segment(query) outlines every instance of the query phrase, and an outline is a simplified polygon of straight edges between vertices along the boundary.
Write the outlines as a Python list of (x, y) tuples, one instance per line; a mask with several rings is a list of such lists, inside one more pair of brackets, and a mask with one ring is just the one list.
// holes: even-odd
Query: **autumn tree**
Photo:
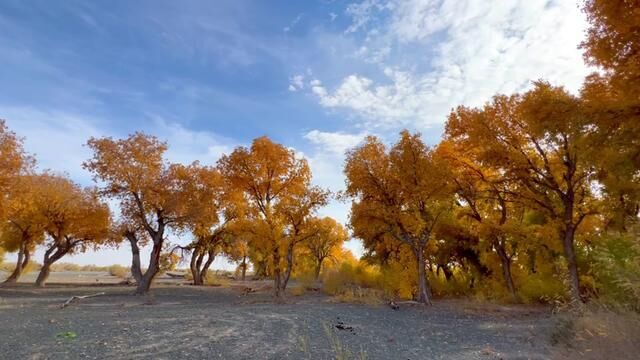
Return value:
[(598, 161), (599, 171), (598, 178), (604, 187), (609, 218), (608, 228), (626, 231), (628, 222), (636, 222), (640, 209), (640, 184), (637, 180), (640, 167), (640, 5), (637, 0), (586, 0), (583, 9), (591, 26), (587, 29), (587, 37), (580, 46), (585, 50), (584, 57), (588, 64), (598, 67), (598, 71), (587, 77), (581, 95), (586, 105), (586, 109), (597, 130), (593, 132), (593, 146), (599, 150), (594, 156)]
[(571, 298), (579, 300), (580, 289), (575, 246), (575, 235), (584, 218), (597, 212), (597, 207), (591, 192), (591, 184), (595, 177), (595, 171), (590, 159), (591, 147), (589, 141), (589, 122), (582, 109), (581, 102), (562, 88), (552, 86), (544, 82), (536, 82), (533, 90), (510, 96), (497, 96), (481, 109), (460, 107), (450, 115), (446, 127), (446, 137), (462, 148), (474, 149), (478, 161), (518, 183), (517, 190), (511, 194), (532, 207), (544, 212), (555, 224), (568, 266)]
[(44, 244), (45, 252), (42, 267), (36, 281), (36, 286), (44, 286), (53, 264), (64, 256), (83, 252), (89, 249), (96, 249), (100, 246), (109, 243), (112, 239), (110, 235), (111, 216), (109, 206), (100, 200), (97, 190), (92, 188), (82, 188), (65, 177), (49, 174), (40, 176), (44, 183), (38, 198), (38, 211), (45, 221), (45, 230), (47, 238)]
[(439, 144), (437, 154), (450, 164), (449, 178), (459, 202), (459, 215), (466, 220), (473, 222), (467, 225), (482, 242), (486, 242), (490, 250), (496, 254), (500, 261), (505, 284), (513, 298), (517, 299), (516, 290), (512, 274), (512, 265), (513, 259), (516, 255), (515, 251), (517, 239), (516, 229), (522, 226), (520, 220), (523, 209), (521, 205), (516, 205), (513, 193), (517, 190), (512, 180), (505, 176), (499, 169), (486, 166), (479, 160), (476, 151), (478, 147), (469, 147), (446, 140)]
[(327, 204), (329, 192), (316, 186), (310, 186), (303, 193), (293, 194), (282, 201), (278, 205), (278, 210), (282, 213), (286, 225), (285, 229), (284, 240), (286, 244), (286, 265), (282, 287), (282, 291), (284, 292), (290, 278), (294, 264), (294, 253), (296, 246), (315, 236), (319, 233), (320, 229), (313, 220), (315, 212), (318, 208)]
[(46, 194), (47, 175), (42, 176), (36, 175), (21, 175), (16, 177), (11, 189), (5, 199), (5, 220), (0, 226), (0, 246), (11, 252), (18, 251), (16, 265), (13, 271), (4, 283), (15, 283), (29, 263), (36, 247), (44, 241), (46, 219), (41, 210), (42, 203), (41, 197)]
[(248, 204), (247, 217), (250, 221), (245, 222), (249, 226), (244, 230), (251, 234), (252, 247), (262, 249), (261, 256), (264, 261), (263, 266), (270, 264), (272, 269), (271, 273), (274, 279), (274, 296), (282, 297), (285, 272), (283, 265), (288, 243), (285, 234), (287, 223), (283, 212), (284, 206), (290, 199), (303, 196), (310, 189), (311, 173), (306, 160), (297, 157), (294, 151), (272, 141), (265, 136), (254, 140), (250, 148), (238, 147), (230, 154), (222, 157), (219, 161), (220, 168), (224, 176), (231, 182), (232, 186), (245, 194)]
[(348, 233), (344, 227), (334, 219), (330, 217), (313, 218), (311, 226), (316, 228), (312, 236), (305, 241), (304, 244), (314, 262), (314, 271), (315, 279), (318, 280), (322, 270), (323, 263), (331, 258), (336, 252), (341, 250), (344, 243), (348, 238)]
[(194, 285), (200, 285), (204, 284), (207, 273), (216, 256), (233, 245), (234, 225), (241, 216), (244, 208), (242, 196), (231, 189), (216, 167), (200, 166), (197, 162), (189, 166), (174, 165), (173, 170), (182, 181), (182, 189), (192, 194), (190, 204), (192, 216), (185, 218), (184, 225), (185, 229), (189, 231), (193, 237), (193, 242), (181, 248), (190, 252), (190, 260), (189, 265), (193, 278)]
[(8, 129), (4, 120), (0, 119), (0, 216), (2, 216), (6, 197), (12, 185), (20, 174), (24, 174), (30, 170), (34, 163), (33, 158), (26, 154), (23, 148), (22, 140), (13, 132)]
[(434, 158), (433, 151), (422, 142), (419, 134), (412, 134), (403, 130), (397, 143), (388, 150), (380, 140), (374, 137), (368, 137), (364, 144), (348, 152), (344, 172), (347, 177), (345, 195), (353, 200), (350, 221), (354, 236), (363, 240), (365, 248), (374, 249), (379, 243), (394, 242), (410, 250), (414, 257), (418, 282), (418, 293), (415, 299), (424, 304), (431, 304), (431, 294), (426, 274), (426, 262), (425, 251), (440, 220), (451, 208), (451, 197), (442, 172), (446, 165)]
[[(115, 140), (111, 138), (90, 139), (87, 144), (93, 151), (93, 157), (84, 163), (84, 167), (94, 174), (94, 179), (102, 183), (101, 195), (119, 200), (121, 214), (118, 228), (121, 233), (130, 243), (132, 252), (132, 274), (137, 283), (136, 294), (147, 294), (154, 278), (160, 270), (160, 259), (167, 231), (172, 228), (180, 229), (184, 227), (185, 221), (194, 215), (193, 211), (198, 208), (190, 205), (196, 195), (184, 187), (185, 181), (178, 167), (169, 165), (163, 158), (167, 145), (155, 137), (140, 133), (136, 133), (125, 139)], [(147, 271), (142, 271), (140, 259), (140, 247), (150, 243), (152, 246)]]
[(233, 237), (230, 244), (228, 249), (225, 253), (230, 260), (239, 264), (236, 269), (236, 276), (240, 275), (240, 280), (245, 281), (246, 277), (246, 273), (248, 269), (249, 263), (249, 243), (247, 238), (241, 231), (237, 231)]

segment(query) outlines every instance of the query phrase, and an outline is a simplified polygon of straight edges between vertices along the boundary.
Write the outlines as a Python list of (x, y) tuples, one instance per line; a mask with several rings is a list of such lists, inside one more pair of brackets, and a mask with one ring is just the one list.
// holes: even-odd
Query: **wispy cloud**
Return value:
[(583, 63), (581, 54), (577, 47), (584, 35), (585, 19), (573, 2), (512, 0), (499, 3), (473, 0), (439, 1), (418, 0), (398, 1), (366, 0), (349, 6), (346, 11), (353, 21), (346, 31), (360, 40), (360, 44), (352, 53), (362, 61), (378, 64), (378, 72), (345, 74), (335, 86), (326, 86), (319, 82), (309, 88), (323, 107), (335, 109), (343, 109), (358, 116), (364, 127), (396, 128), (408, 126), (423, 129), (435, 124), (441, 124), (452, 107), (460, 104), (479, 105), (496, 93), (520, 91), (530, 86), (532, 80), (543, 78), (576, 92), (589, 70)]
[(290, 23), (289, 25), (283, 28), (283, 32), (285, 32), (285, 33), (290, 31), (299, 23), (303, 16), (303, 14), (298, 14)]

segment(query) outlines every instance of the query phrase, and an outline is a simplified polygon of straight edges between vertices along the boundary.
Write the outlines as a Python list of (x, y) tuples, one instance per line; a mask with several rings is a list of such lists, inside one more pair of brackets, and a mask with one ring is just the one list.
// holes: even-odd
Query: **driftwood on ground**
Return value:
[(93, 294), (88, 295), (78, 296), (73, 296), (66, 301), (66, 302), (61, 305), (61, 308), (64, 308), (68, 306), (73, 302), (77, 300), (89, 298), (98, 296), (103, 295), (105, 295), (105, 292), (102, 292)]

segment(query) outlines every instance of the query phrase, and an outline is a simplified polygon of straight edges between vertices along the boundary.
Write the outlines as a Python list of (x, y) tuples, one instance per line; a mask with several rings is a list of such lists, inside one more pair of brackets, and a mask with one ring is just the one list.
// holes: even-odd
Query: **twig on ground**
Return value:
[(66, 302), (61, 305), (61, 309), (66, 307), (76, 300), (84, 299), (98, 296), (103, 295), (105, 295), (105, 292), (99, 292), (101, 293), (89, 294), (91, 295), (77, 296), (73, 296), (66, 301)]

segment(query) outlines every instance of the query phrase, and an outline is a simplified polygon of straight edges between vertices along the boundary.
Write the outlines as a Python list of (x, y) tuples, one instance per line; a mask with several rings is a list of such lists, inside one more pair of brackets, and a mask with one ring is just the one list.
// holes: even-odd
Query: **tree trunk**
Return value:
[(511, 272), (511, 260), (508, 256), (505, 249), (503, 244), (496, 240), (494, 247), (501, 260), (501, 265), (505, 282), (508, 289), (514, 301), (518, 302), (519, 300), (515, 288)]
[(132, 259), (131, 272), (132, 276), (138, 285), (142, 280), (142, 276), (140, 258), (140, 250), (138, 244), (137, 237), (133, 234), (127, 234), (126, 236), (130, 243), (131, 247), (132, 255)]
[(315, 267), (315, 280), (318, 281), (320, 277), (322, 263), (323, 261), (323, 259), (318, 259), (318, 261)]
[(30, 260), (30, 252), (28, 248), (26, 243), (21, 244), (15, 268), (11, 275), (3, 282), (7, 284), (12, 283), (16, 283), (17, 281), (28, 264)]
[(200, 271), (200, 280), (201, 284), (205, 284), (206, 279), (209, 268), (213, 262), (215, 258), (215, 254), (213, 250), (209, 250), (208, 253), (208, 258), (202, 267)]
[(282, 284), (282, 291), (284, 292), (286, 289), (292, 271), (293, 263), (293, 256), (294, 246), (293, 244), (288, 247), (286, 256), (287, 266), (286, 270)]
[(57, 261), (69, 252), (70, 248), (60, 247), (56, 245), (51, 247), (46, 251), (44, 256), (43, 265), (37, 278), (35, 284), (38, 287), (44, 287), (48, 278), (50, 274), (50, 267)]
[(193, 281), (193, 285), (202, 285), (203, 281), (200, 270), (200, 266), (203, 260), (203, 254), (200, 248), (196, 247), (193, 251), (191, 258), (190, 264), (190, 268), (192, 275)]
[(52, 264), (52, 262), (44, 262), (37, 278), (35, 283), (37, 287), (44, 287), (47, 280), (50, 274), (50, 267)]
[(425, 265), (426, 267), (423, 251), (423, 249), (418, 249), (414, 251), (416, 257), (418, 270), (418, 290), (417, 301), (427, 305), (431, 305), (431, 295), (426, 276)]
[(242, 266), (242, 271), (241, 275), (242, 277), (242, 281), (246, 281), (245, 280), (247, 265), (246, 260), (246, 256), (243, 257)]
[(273, 270), (274, 282), (274, 295), (277, 299), (281, 298), (282, 294), (281, 289), (281, 280), (280, 259), (279, 250), (277, 246), (274, 246), (273, 251), (273, 258), (274, 266)]
[(572, 301), (577, 303), (582, 302), (580, 295), (580, 288), (576, 257), (573, 242), (574, 242), (575, 230), (572, 225), (567, 225), (563, 233), (563, 242), (564, 250), (568, 268), (570, 294)]
[[(152, 282), (155, 277), (158, 273), (160, 269), (160, 257), (163, 241), (161, 237), (160, 240), (155, 240), (150, 257), (150, 261), (149, 266), (147, 270), (141, 277), (135, 292), (136, 295), (144, 295), (148, 293)], [(138, 261), (138, 268), (140, 272), (140, 270)]]

